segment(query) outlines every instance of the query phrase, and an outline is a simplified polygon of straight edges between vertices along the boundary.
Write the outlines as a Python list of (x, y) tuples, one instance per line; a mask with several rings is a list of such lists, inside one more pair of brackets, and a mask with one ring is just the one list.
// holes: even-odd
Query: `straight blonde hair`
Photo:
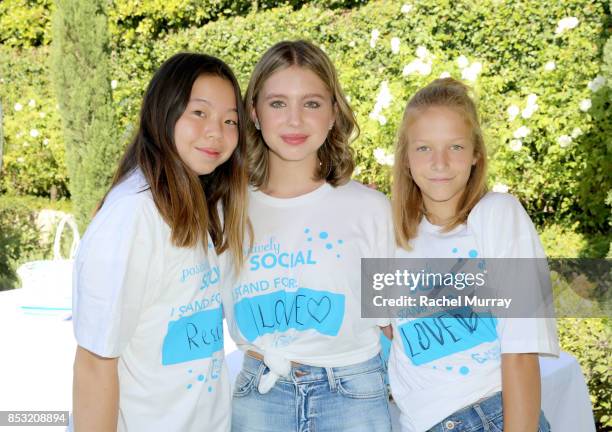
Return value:
[(269, 179), (268, 148), (260, 131), (256, 129), (250, 114), (256, 105), (259, 93), (267, 80), (277, 71), (294, 66), (308, 69), (317, 75), (325, 85), (332, 95), (332, 102), (337, 108), (337, 116), (324, 144), (318, 150), (318, 157), (320, 164), (315, 174), (315, 180), (325, 180), (333, 186), (343, 185), (349, 181), (355, 165), (352, 150), (348, 143), (358, 137), (359, 129), (352, 110), (340, 86), (335, 68), (326, 54), (319, 48), (308, 41), (297, 40), (280, 42), (266, 51), (255, 67), (246, 92), (245, 101), (246, 111), (248, 116), (247, 135), (250, 176), (250, 183), (257, 188), (265, 186)]
[(396, 145), (395, 158), (396, 162), (393, 171), (392, 196), (392, 207), (396, 242), (399, 246), (410, 250), (409, 242), (416, 236), (418, 227), (422, 219), (426, 214), (421, 191), (411, 176), (408, 163), (409, 129), (416, 119), (420, 115), (429, 107), (446, 107), (454, 110), (461, 115), (471, 127), (474, 149), (474, 155), (477, 159), (471, 170), (466, 187), (459, 201), (455, 216), (443, 227), (443, 231), (449, 231), (458, 226), (465, 223), (470, 212), (486, 192), (486, 150), (476, 105), (469, 95), (469, 87), (453, 78), (436, 79), (420, 90), (409, 100), (405, 109)]

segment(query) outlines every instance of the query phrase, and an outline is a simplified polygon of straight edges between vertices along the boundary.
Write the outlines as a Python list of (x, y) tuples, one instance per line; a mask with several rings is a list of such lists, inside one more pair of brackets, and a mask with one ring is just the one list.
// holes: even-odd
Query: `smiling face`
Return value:
[(408, 129), (408, 163), (411, 175), (421, 191), (424, 205), (428, 212), (436, 216), (441, 220), (454, 216), (460, 198), (466, 187), (472, 167), (476, 163), (478, 158), (474, 155), (474, 146), (472, 129), (467, 121), (457, 110), (442, 106), (432, 106), (418, 113)]
[(335, 115), (335, 108), (331, 93), (320, 78), (314, 72), (296, 65), (274, 72), (264, 83), (257, 97), (257, 101), (252, 113), (253, 119), (260, 124), (262, 136), (270, 151), (270, 163), (297, 162), (312, 165), (313, 170), (317, 163), (317, 151), (325, 141), (328, 133), (334, 123)]
[(236, 102), (236, 97), (232, 84), (227, 80), (217, 76), (202, 75), (194, 82), (186, 108), (177, 121), (174, 130), (174, 141), (181, 160), (193, 171), (198, 175), (210, 174), (217, 167), (226, 161), (231, 155), (238, 143), (238, 116)]

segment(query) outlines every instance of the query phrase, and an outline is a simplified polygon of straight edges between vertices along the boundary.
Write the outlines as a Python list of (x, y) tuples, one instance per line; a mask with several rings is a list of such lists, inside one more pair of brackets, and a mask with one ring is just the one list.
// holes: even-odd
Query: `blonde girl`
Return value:
[(393, 253), (393, 236), (389, 205), (385, 196), (350, 179), (354, 164), (349, 142), (357, 130), (353, 114), (342, 91), (333, 65), (321, 49), (306, 41), (280, 42), (268, 50), (257, 64), (250, 80), (246, 96), (246, 108), (251, 120), (248, 125), (250, 177), (249, 214), (254, 230), (254, 241), (240, 275), (224, 289), (224, 304), (230, 331), (239, 348), (245, 352), (243, 367), (237, 378), (233, 396), (232, 431), (282, 432), (307, 430), (364, 432), (391, 431), (379, 341), (380, 330), (375, 321), (360, 318), (360, 258), (365, 257), (383, 257)]
[[(392, 191), (395, 234), (399, 247), (398, 258), (543, 258), (544, 254), (533, 224), (517, 199), (508, 194), (486, 192), (486, 151), (475, 104), (469, 96), (467, 87), (453, 78), (437, 79), (416, 93), (407, 104), (399, 133)], [(420, 319), (403, 318), (393, 320), (393, 341), (389, 364), (389, 376), (393, 396), (401, 411), (400, 419), (402, 431), (548, 431), (548, 424), (540, 408), (540, 378), (538, 354), (559, 355), (554, 323), (544, 319), (499, 319), (492, 338), (477, 333), (463, 334), (461, 324), (451, 328), (452, 335), (445, 338), (444, 345), (424, 344), (415, 330)]]

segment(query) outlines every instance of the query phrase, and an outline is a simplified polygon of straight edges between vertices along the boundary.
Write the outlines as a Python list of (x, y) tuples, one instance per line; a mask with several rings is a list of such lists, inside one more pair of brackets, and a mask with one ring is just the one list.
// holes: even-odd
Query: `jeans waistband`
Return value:
[(486, 398), (480, 400), (455, 412), (440, 423), (446, 422), (447, 420), (460, 421), (464, 419), (468, 419), (473, 417), (473, 410), (478, 407), (484, 415), (491, 418), (503, 414), (502, 400), (502, 396), (501, 392), (499, 392)]
[[(280, 377), (278, 381), (293, 382), (299, 382), (323, 380), (328, 380), (333, 377), (338, 378), (380, 370), (384, 367), (380, 354), (364, 362), (359, 363), (347, 366), (335, 367), (322, 367), (303, 365), (291, 367), (291, 376), (287, 377)], [(268, 369), (263, 362), (248, 355), (244, 355), (242, 369), (247, 372), (257, 376), (260, 376), (268, 371)]]

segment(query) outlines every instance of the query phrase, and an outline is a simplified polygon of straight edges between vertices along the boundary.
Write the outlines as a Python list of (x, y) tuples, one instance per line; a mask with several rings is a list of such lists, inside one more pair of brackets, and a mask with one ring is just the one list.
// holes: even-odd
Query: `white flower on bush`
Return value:
[(445, 71), (440, 74), (439, 78), (443, 79), (446, 78), (450, 78), (451, 76), (451, 74), (447, 71)]
[(34, 107), (36, 106), (36, 103), (34, 99), (30, 99), (28, 103), (28, 106), (33, 108)]
[(500, 183), (495, 183), (492, 189), (494, 192), (503, 193), (507, 193), (509, 189), (509, 188), (506, 184)]
[(579, 106), (580, 110), (584, 112), (587, 112), (592, 106), (592, 104), (591, 99), (584, 99), (580, 102)]
[(363, 170), (362, 166), (358, 165), (358, 167), (357, 165), (353, 171), (353, 175), (355, 176), (359, 176)]
[(393, 37), (391, 40), (391, 49), (392, 53), (397, 54), (399, 53), (400, 49), (400, 39), (397, 37)]
[(15, 111), (21, 111), (23, 109), (23, 105), (19, 103), (15, 103), (14, 108)]
[(574, 138), (574, 139), (579, 137), (583, 133), (581, 129), (578, 127), (577, 127), (573, 129), (571, 133), (571, 137)]
[(418, 46), (416, 50), (416, 56), (421, 59), (425, 60), (426, 59), (430, 56), (430, 54), (428, 50), (425, 46)]
[(17, 160), (18, 163), (24, 163), (25, 160), (24, 157), (18, 157)]
[(603, 76), (599, 75), (598, 76), (588, 83), (587, 87), (593, 92), (597, 92), (605, 83), (605, 79)]
[(371, 33), (370, 46), (372, 48), (374, 48), (376, 45), (377, 40), (380, 34), (379, 30), (377, 29), (373, 29)]
[(562, 135), (558, 137), (557, 142), (561, 148), (564, 148), (570, 145), (572, 141), (572, 139), (570, 136), (566, 135)]
[(414, 73), (417, 73), (423, 76), (426, 76), (430, 74), (432, 69), (432, 65), (431, 60), (424, 62), (421, 58), (417, 58), (407, 65), (405, 65), (402, 72), (405, 77)]
[(30, 136), (34, 138), (38, 137), (40, 133), (39, 132), (37, 129), (34, 129), (30, 130)]
[(555, 70), (556, 68), (556, 63), (553, 61), (548, 61), (544, 66), (544, 70), (549, 72)]
[(387, 119), (384, 115), (380, 114), (378, 117), (378, 121), (381, 126), (383, 126), (387, 123)]
[(463, 54), (456, 59), (456, 61), (460, 69), (463, 69), (469, 66), (469, 60)]
[(373, 154), (376, 161), (381, 165), (392, 166), (394, 163), (394, 155), (392, 154), (387, 154), (386, 150), (379, 147), (374, 150)]
[(350, 95), (347, 94), (346, 96), (346, 100), (349, 102), (351, 102), (352, 99)]
[(579, 20), (575, 17), (567, 17), (560, 20), (559, 20), (555, 33), (558, 35), (568, 30), (570, 30), (578, 26), (579, 22)]
[(517, 117), (520, 112), (520, 108), (518, 106), (514, 105), (510, 105), (507, 110), (508, 118), (509, 116), (509, 121), (511, 122)]
[(475, 62), (470, 65), (462, 69), (462, 79), (474, 82), (477, 79), (478, 75), (482, 69), (482, 64), (479, 62)]
[(46, 113), (44, 112), (40, 112), (39, 115), (40, 118), (44, 118), (46, 115)]
[(522, 141), (520, 140), (516, 140), (516, 139), (510, 141), (509, 146), (512, 151), (519, 151), (522, 147)]
[(405, 14), (409, 13), (413, 8), (413, 6), (409, 4), (404, 4), (401, 9), (401, 12)]
[[(389, 107), (392, 100), (392, 96), (388, 86), (388, 81), (383, 81), (374, 107), (372, 111), (369, 115), (370, 119), (377, 120), (382, 125), (386, 124), (386, 119), (381, 114), (382, 110)], [(381, 121), (381, 117), (385, 119)]]
[(112, 80), (111, 83), (111, 87), (112, 89), (116, 89), (118, 84), (118, 81), (116, 80)]
[(353, 46), (354, 48), (356, 44), (355, 41), (350, 41), (349, 43), (349, 47), (353, 48)]
[(530, 134), (531, 130), (525, 126), (521, 126), (514, 132), (513, 136), (515, 139), (519, 139), (527, 137)]
[(527, 96), (527, 106), (532, 106), (536, 105), (536, 101), (537, 101), (538, 97), (537, 95), (532, 93)]
[(49, 140), (45, 138), (43, 141), (43, 145), (46, 146), (49, 144)]
[(522, 118), (527, 119), (531, 117), (537, 109), (538, 107), (537, 103), (536, 105), (527, 106), (522, 112), (521, 114)]

